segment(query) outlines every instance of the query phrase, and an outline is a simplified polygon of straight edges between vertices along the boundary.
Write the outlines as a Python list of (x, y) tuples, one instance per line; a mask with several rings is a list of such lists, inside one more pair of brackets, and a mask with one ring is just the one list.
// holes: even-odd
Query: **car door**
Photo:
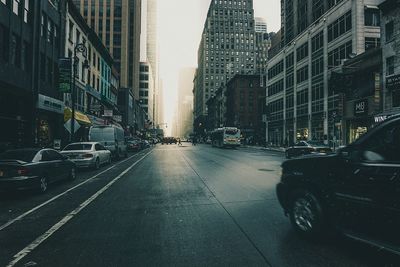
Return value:
[(360, 156), (361, 150), (357, 149), (352, 149), (346, 152), (346, 156), (337, 156), (337, 168), (333, 168), (331, 173), (328, 174), (328, 182), (331, 188), (332, 218), (337, 226), (346, 232), (350, 233), (365, 234), (369, 233), (375, 226), (377, 222), (377, 216), (379, 216), (379, 195), (377, 191), (377, 181), (370, 176), (376, 172), (376, 166), (371, 165), (362, 160)]
[(396, 246), (400, 250), (400, 233), (399, 229), (400, 225), (400, 120), (395, 120), (380, 131), (377, 136), (367, 143), (364, 148), (364, 153), (365, 165), (369, 165), (372, 171), (368, 176), (375, 181), (377, 196), (380, 205), (376, 228), (371, 232), (373, 239), (388, 242)]
[(104, 162), (107, 163), (109, 162), (109, 158), (111, 157), (111, 152), (103, 146), (101, 144), (100, 147), (102, 151), (104, 158)]

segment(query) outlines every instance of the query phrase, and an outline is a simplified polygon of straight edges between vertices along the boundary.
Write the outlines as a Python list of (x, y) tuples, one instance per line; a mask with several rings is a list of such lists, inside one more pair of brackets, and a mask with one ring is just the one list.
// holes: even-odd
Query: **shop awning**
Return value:
[[(75, 120), (82, 124), (90, 125), (91, 123), (90, 119), (84, 114), (78, 111), (75, 111), (75, 117), (74, 115)], [(72, 110), (69, 108), (65, 108), (64, 111), (64, 122), (68, 121), (72, 116)]]

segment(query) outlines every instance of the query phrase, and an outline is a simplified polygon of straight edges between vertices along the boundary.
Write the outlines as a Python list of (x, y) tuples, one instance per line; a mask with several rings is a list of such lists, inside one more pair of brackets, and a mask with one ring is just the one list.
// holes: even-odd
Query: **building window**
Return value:
[(366, 8), (365, 11), (365, 26), (372, 26), (379, 27), (380, 25), (380, 12), (378, 8)]
[(40, 53), (40, 77), (43, 82), (45, 79), (45, 68), (46, 70), (45, 66), (46, 62), (45, 55), (42, 53)]
[(393, 41), (392, 40), (394, 36), (394, 26), (393, 21), (389, 21), (391, 22), (386, 23), (385, 27), (386, 41), (387, 42)]
[(375, 48), (380, 47), (380, 38), (365, 37), (365, 50), (367, 50)]
[(15, 13), (18, 17), (19, 13), (20, 5), (20, 0), (13, 0), (13, 9), (14, 15)]
[(28, 23), (28, 19), (30, 18), (28, 18), (29, 12), (29, 0), (25, 0), (24, 7), (24, 22), (27, 23)]
[(298, 70), (297, 71), (297, 76), (296, 74), (297, 82), (298, 83), (300, 83), (307, 80), (308, 78), (308, 66), (304, 66), (304, 67)]
[(328, 26), (328, 42), (330, 42), (334, 40), (351, 30), (352, 26), (352, 22), (351, 11), (348, 11), (347, 13), (336, 20)]
[(390, 75), (394, 74), (394, 56), (393, 56), (386, 58), (386, 75)]
[(7, 28), (0, 24), (0, 60), (6, 62), (8, 62), (9, 54), (9, 32)]
[(297, 47), (296, 54), (297, 52), (296, 56), (297, 62), (302, 60), (303, 59), (308, 56), (308, 44), (307, 42), (305, 43), (298, 48)]
[(16, 48), (17, 38), (15, 34), (12, 34), (11, 37), (11, 47), (10, 60), (11, 64), (15, 65), (16, 63)]

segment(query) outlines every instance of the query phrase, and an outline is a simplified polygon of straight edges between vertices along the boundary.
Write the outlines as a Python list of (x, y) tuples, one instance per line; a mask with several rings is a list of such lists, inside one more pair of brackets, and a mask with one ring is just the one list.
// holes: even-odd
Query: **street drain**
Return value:
[(268, 172), (272, 172), (275, 170), (267, 169), (257, 169), (260, 171)]

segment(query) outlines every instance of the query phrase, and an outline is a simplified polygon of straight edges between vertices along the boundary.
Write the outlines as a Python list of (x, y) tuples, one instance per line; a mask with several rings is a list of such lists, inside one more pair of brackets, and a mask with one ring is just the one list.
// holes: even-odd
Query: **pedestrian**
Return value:
[(181, 139), (182, 138), (178, 138), (178, 146), (182, 146)]

